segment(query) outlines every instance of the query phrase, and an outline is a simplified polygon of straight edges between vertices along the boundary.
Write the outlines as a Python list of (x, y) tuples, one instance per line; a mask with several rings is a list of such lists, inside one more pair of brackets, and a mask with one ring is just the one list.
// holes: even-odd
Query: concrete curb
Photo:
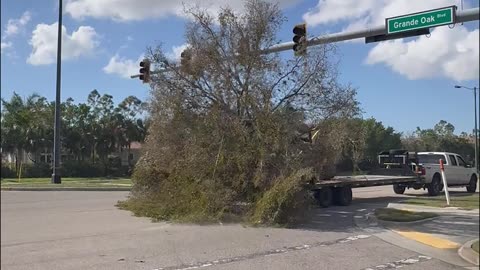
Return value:
[(393, 208), (402, 210), (406, 210), (420, 212), (429, 212), (439, 214), (446, 214), (467, 215), (477, 215), (477, 217), (480, 213), (478, 209), (474, 210), (464, 210), (454, 207), (443, 208), (433, 207), (418, 206), (404, 203), (389, 203), (387, 207), (388, 208)]
[(471, 247), (473, 243), (479, 240), (480, 239), (475, 239), (470, 241), (469, 241), (460, 247), (458, 251), (459, 256), (463, 258), (466, 261), (477, 266), (479, 266), (479, 254), (474, 251)]
[(390, 224), (394, 225), (407, 224), (413, 224), (425, 222), (433, 220), (439, 218), (438, 216), (434, 217), (433, 217), (420, 220), (414, 221), (403, 222), (397, 221), (389, 221), (377, 219), (380, 224)]
[(131, 187), (1, 187), (2, 192), (3, 191), (131, 191)]

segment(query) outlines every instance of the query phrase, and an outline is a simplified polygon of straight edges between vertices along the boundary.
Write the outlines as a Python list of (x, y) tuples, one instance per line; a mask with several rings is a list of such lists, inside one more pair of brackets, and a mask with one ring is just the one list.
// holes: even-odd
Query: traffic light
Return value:
[(140, 73), (140, 77), (139, 75), (140, 80), (144, 83), (146, 83), (150, 82), (150, 61), (147, 59), (145, 59), (140, 62), (140, 67), (141, 67), (139, 71)]
[(180, 60), (181, 65), (181, 69), (185, 72), (186, 72), (186, 74), (190, 67), (190, 62), (192, 59), (192, 53), (191, 49), (190, 49), (186, 48), (188, 49), (183, 50), (180, 56), (181, 56), (181, 62)]
[(303, 23), (294, 26), (293, 31), (294, 35), (293, 40), (294, 44), (293, 48), (295, 55), (296, 56), (300, 56), (305, 54), (306, 52), (307, 44), (306, 29), (306, 25), (307, 24)]

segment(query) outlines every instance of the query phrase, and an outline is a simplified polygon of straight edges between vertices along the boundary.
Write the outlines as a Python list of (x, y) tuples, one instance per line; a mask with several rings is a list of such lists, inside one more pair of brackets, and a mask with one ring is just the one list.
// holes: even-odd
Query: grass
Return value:
[(477, 239), (477, 241), (473, 243), (471, 247), (475, 252), (479, 253), (479, 242)]
[(130, 179), (126, 178), (62, 178), (62, 184), (52, 184), (50, 178), (22, 178), (20, 179), (6, 178), (1, 180), (1, 187), (66, 187), (131, 187), (132, 184)]
[(375, 215), (378, 219), (386, 221), (407, 222), (416, 221), (434, 217), (438, 216), (437, 215), (433, 213), (425, 212), (414, 212), (396, 209), (390, 208), (380, 208), (375, 210)]
[[(450, 207), (457, 207), (462, 209), (466, 209), (470, 210), (475, 209), (479, 209), (480, 201), (479, 194), (465, 195), (460, 196), (451, 194), (450, 199)], [(438, 197), (418, 198), (407, 199), (404, 203), (419, 205), (423, 206), (438, 207), (446, 207), (446, 200), (444, 196), (436, 196)]]

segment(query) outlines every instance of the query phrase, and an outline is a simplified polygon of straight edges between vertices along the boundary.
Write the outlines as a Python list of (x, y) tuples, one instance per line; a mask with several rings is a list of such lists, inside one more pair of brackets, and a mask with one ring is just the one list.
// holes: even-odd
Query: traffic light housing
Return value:
[(140, 77), (139, 75), (140, 80), (144, 83), (146, 83), (150, 82), (150, 61), (147, 59), (145, 59), (140, 62), (140, 71), (139, 69)]
[(187, 48), (188, 49), (183, 50), (180, 56), (181, 56), (181, 62), (180, 60), (181, 68), (184, 72), (185, 72), (189, 70), (190, 62), (192, 59), (192, 53), (191, 49)]
[(294, 44), (293, 49), (296, 57), (297, 56), (305, 55), (307, 47), (306, 25), (307, 24), (303, 23), (294, 26), (293, 31), (294, 35), (293, 40)]

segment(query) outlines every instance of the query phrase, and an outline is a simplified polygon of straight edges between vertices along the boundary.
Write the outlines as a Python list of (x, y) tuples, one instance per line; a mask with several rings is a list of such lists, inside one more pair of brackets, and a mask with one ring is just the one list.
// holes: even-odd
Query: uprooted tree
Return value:
[(246, 1), (241, 15), (228, 8), (222, 8), (217, 17), (198, 9), (186, 9), (190, 21), (186, 26), (185, 37), (188, 44), (184, 62), (180, 65), (169, 60), (160, 46), (148, 49), (149, 60), (157, 67), (169, 71), (153, 75), (151, 86), (151, 122), (143, 156), (137, 165), (133, 177), (133, 189), (130, 199), (119, 204), (139, 215), (146, 215), (158, 220), (195, 221), (211, 221), (223, 219), (236, 215), (255, 223), (287, 223), (298, 217), (309, 203), (307, 193), (302, 186), (314, 177), (330, 177), (333, 173), (331, 169), (341, 152), (348, 130), (342, 120), (358, 114), (358, 105), (355, 99), (355, 90), (337, 82), (335, 48), (329, 45), (310, 47), (307, 56), (284, 60), (279, 54), (260, 55), (259, 51), (276, 43), (276, 35), (284, 19), (277, 5), (255, 0)]

